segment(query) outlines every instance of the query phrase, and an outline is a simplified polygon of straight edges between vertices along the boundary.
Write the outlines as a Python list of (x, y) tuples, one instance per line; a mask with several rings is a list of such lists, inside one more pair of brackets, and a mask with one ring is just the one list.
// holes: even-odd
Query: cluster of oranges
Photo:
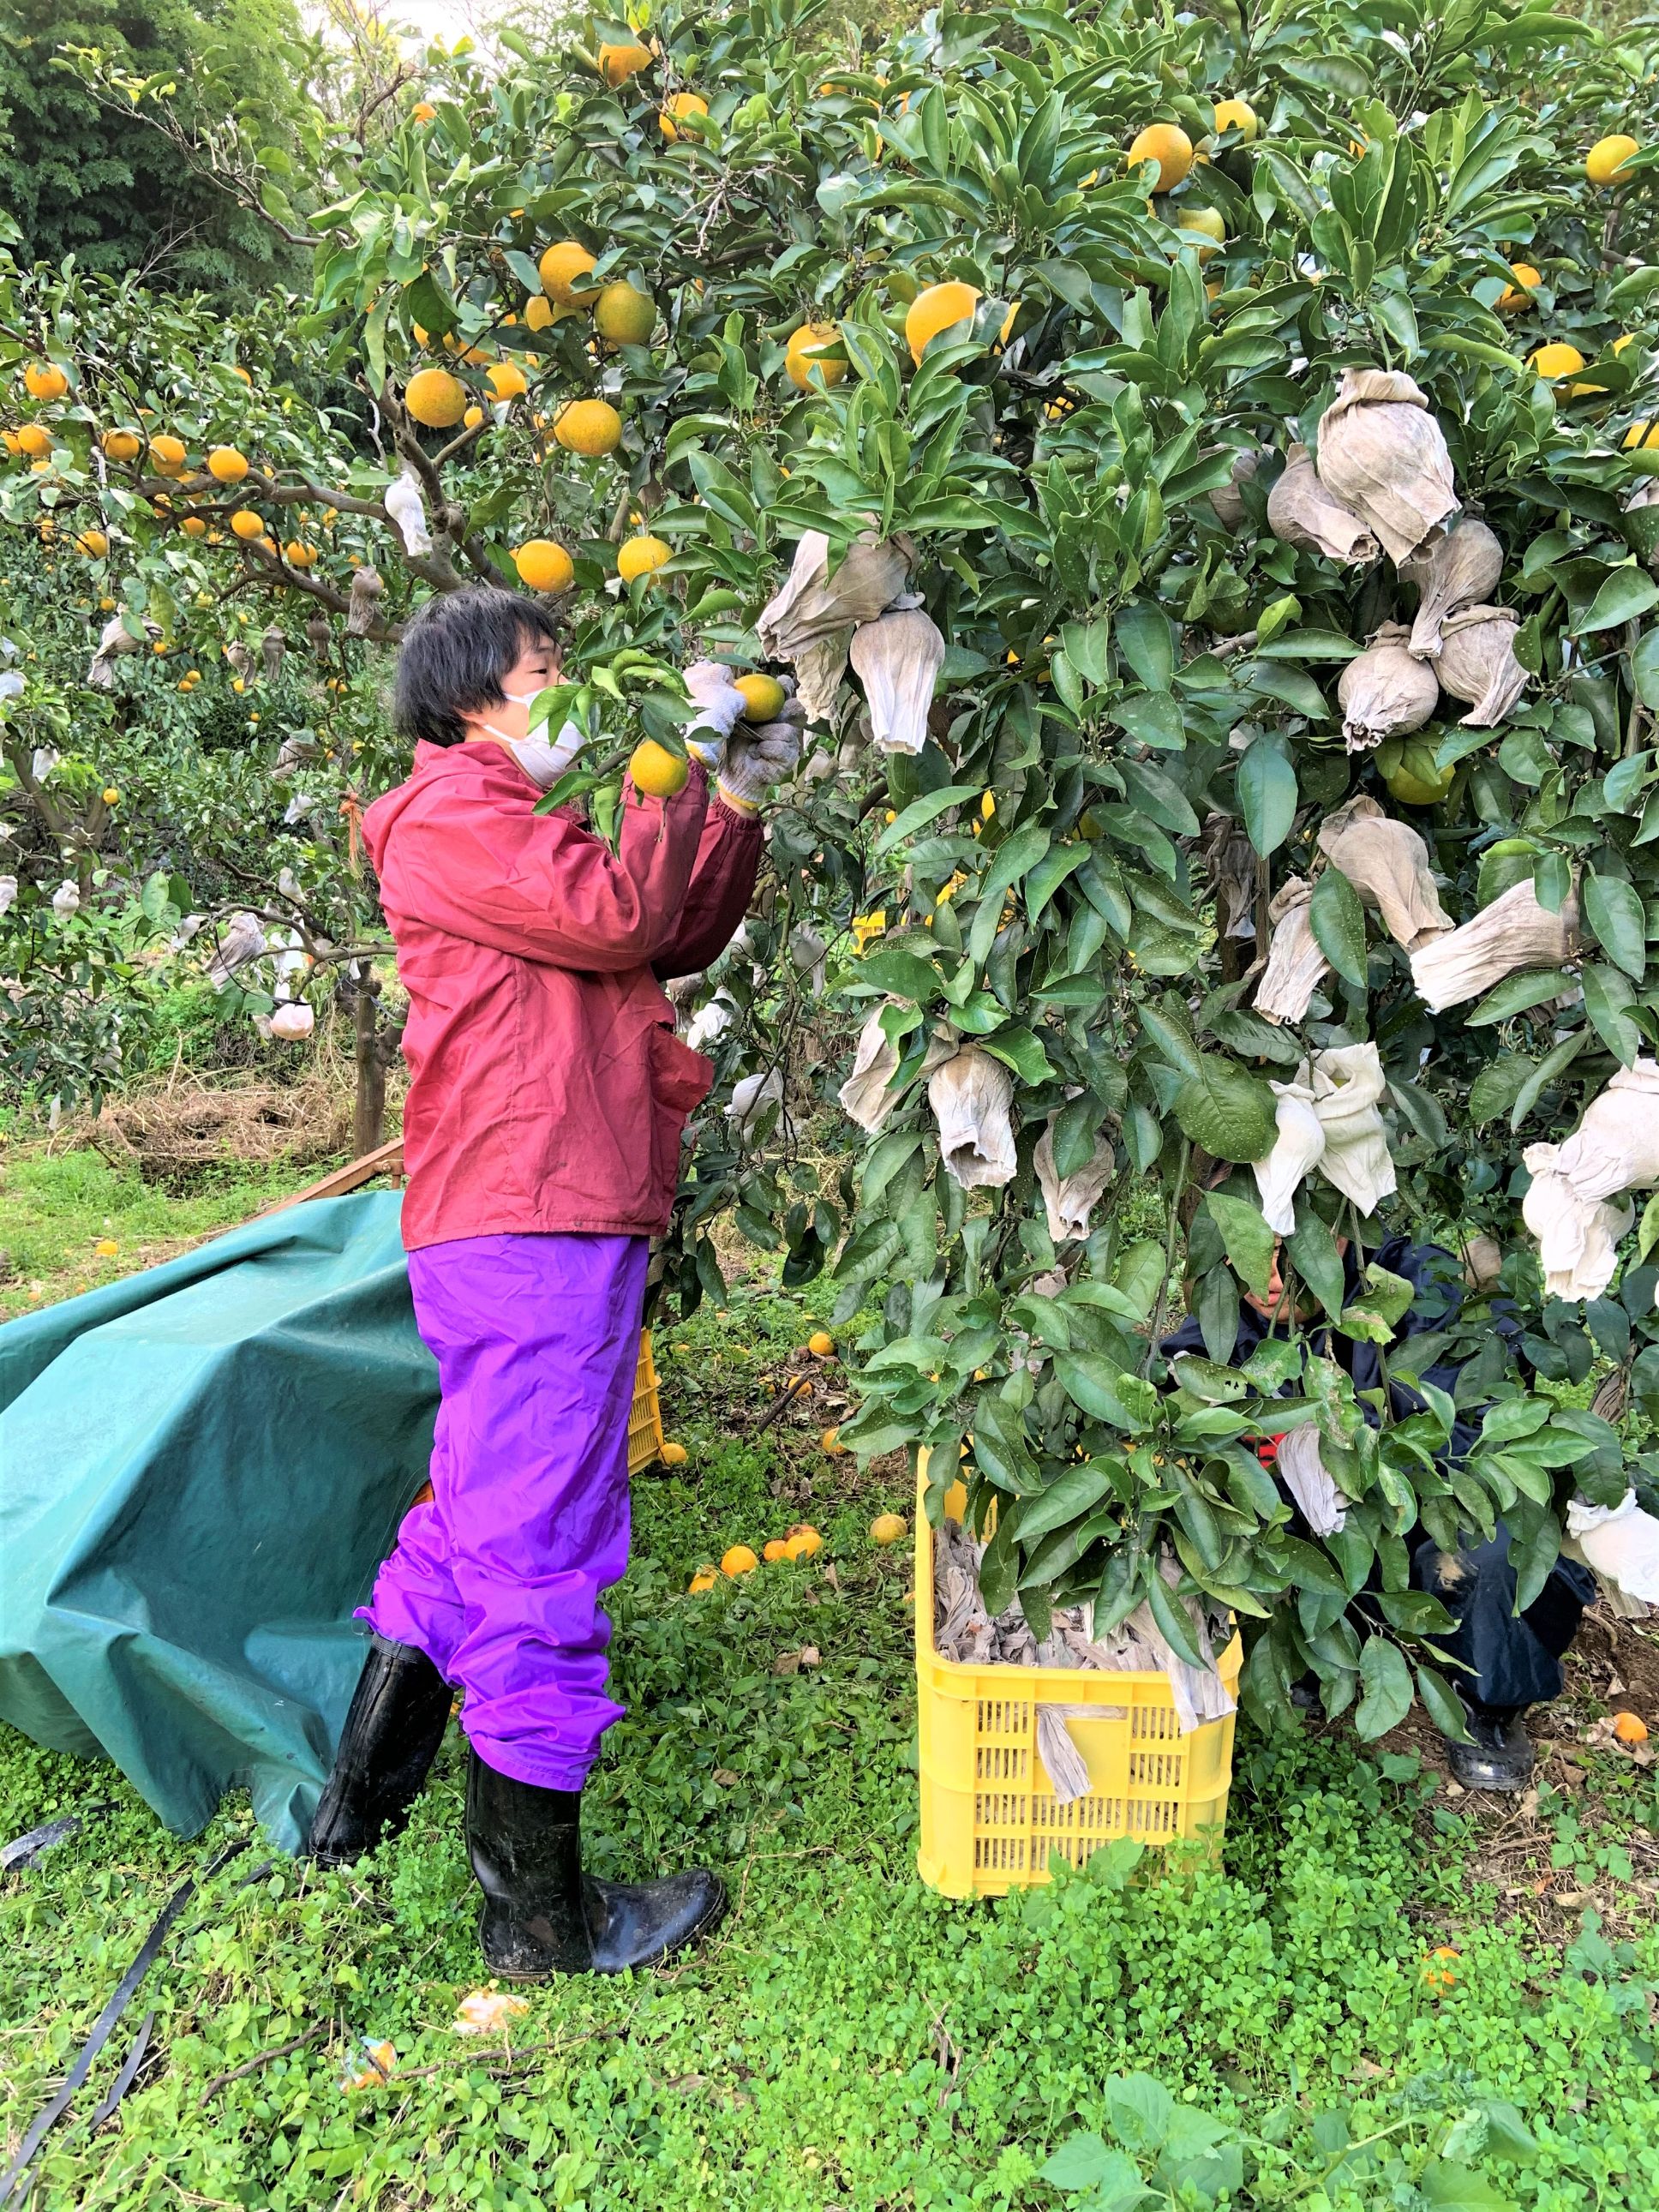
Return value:
[(690, 1580), (689, 1595), (702, 1595), (714, 1588), (720, 1577), (734, 1581), (756, 1571), (763, 1560), (768, 1563), (811, 1558), (823, 1547), (821, 1534), (807, 1522), (793, 1526), (784, 1536), (767, 1540), (760, 1555), (746, 1544), (734, 1544), (723, 1553), (717, 1570), (712, 1564), (701, 1566)]

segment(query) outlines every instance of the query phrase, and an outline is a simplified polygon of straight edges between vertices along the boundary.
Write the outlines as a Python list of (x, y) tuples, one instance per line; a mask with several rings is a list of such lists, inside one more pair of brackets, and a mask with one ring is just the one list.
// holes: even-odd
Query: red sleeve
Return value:
[(744, 918), (753, 893), (763, 841), (759, 817), (742, 815), (717, 798), (708, 807), (686, 898), (672, 937), (653, 959), (654, 970), (662, 981), (702, 970), (726, 948)]
[(648, 964), (673, 939), (698, 855), (708, 806), (707, 778), (696, 766), (685, 787), (670, 800), (642, 796), (625, 783), (617, 852), (568, 814), (538, 817), (528, 807), (505, 809), (487, 797), (457, 799), (446, 789), (432, 814), (405, 815), (397, 826), (387, 862), (396, 875), (383, 885), (398, 908), (453, 936), (546, 964), (590, 971), (623, 971)]

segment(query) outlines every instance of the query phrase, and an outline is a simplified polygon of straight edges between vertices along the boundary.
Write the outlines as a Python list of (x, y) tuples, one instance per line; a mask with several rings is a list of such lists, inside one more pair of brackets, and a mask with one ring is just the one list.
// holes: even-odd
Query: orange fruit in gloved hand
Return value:
[(629, 772), (637, 791), (663, 799), (671, 798), (684, 787), (689, 777), (689, 762), (673, 754), (653, 740), (646, 739), (636, 747), (629, 760)]

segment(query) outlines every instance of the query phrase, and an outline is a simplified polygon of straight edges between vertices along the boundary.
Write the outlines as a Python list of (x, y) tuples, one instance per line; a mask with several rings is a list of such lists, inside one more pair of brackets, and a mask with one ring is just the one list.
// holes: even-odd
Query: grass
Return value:
[[(875, 1511), (910, 1507), (902, 1467), (823, 1456), (816, 1435), (840, 1410), (830, 1368), (807, 1403), (762, 1434), (755, 1425), (830, 1291), (788, 1297), (762, 1271), (719, 1313), (657, 1330), (670, 1431), (690, 1447), (688, 1465), (637, 1482), (635, 1561), (615, 1597), (617, 1687), (628, 1706), (588, 1795), (590, 1863), (613, 1876), (712, 1861), (726, 1875), (734, 1910), (713, 1943), (670, 1970), (626, 1982), (571, 1981), (534, 1990), (507, 2032), (471, 2042), (454, 2032), (457, 2002), (481, 1981), (460, 1827), (461, 1759), (453, 1732), (407, 1835), (355, 1870), (325, 1875), (266, 1856), (234, 1796), (200, 1838), (170, 1838), (118, 1777), (0, 1733), (0, 1836), (105, 1800), (114, 1805), (0, 1890), (0, 2107), (9, 2150), (54, 2087), (173, 1885), (235, 1841), (248, 1847), (201, 1888), (42, 2157), (33, 2207), (570, 2208), (761, 2212), (1041, 2207), (1063, 2202), (1038, 2169), (1076, 2130), (1110, 2129), (1111, 2078), (1139, 2069), (1252, 2137), (1251, 2181), (1219, 2202), (1362, 2212), (1437, 2203), (1572, 2212), (1659, 2203), (1650, 2009), (1659, 1999), (1652, 1776), (1596, 1749), (1575, 1750), (1577, 1786), (1547, 1790), (1516, 1853), (1512, 1807), (1489, 1821), (1455, 1802), (1410, 1750), (1359, 1755), (1345, 1738), (1267, 1744), (1243, 1729), (1222, 1863), (1101, 1852), (1085, 1874), (993, 1905), (949, 1904), (918, 1882), (908, 1552), (869, 1541)], [(693, 1599), (685, 1588), (697, 1565), (806, 1518), (824, 1533), (824, 1551)], [(165, 1228), (85, 1164), (52, 1163), (70, 1200), (60, 1253), (110, 1214), (134, 1241)], [(1313, 2194), (1335, 2131), (1393, 2130), (1378, 2168)], [(1537, 2148), (1522, 2165), (1461, 2116), (1486, 2096), (1518, 2106)], [(151, 2051), (115, 2117), (94, 2136), (88, 2119), (153, 2006)], [(1511, 1899), (1582, 1877), (1559, 1932)], [(364, 2039), (395, 2046), (389, 2079), (348, 2089)], [(1462, 2163), (1436, 2160), (1451, 2125)]]
[[(235, 1225), (268, 1204), (316, 1180), (325, 1167), (229, 1168), (202, 1181), (185, 1197), (143, 1182), (136, 1172), (118, 1172), (97, 1150), (0, 1142), (0, 1306), (2, 1322), (168, 1259), (198, 1237)], [(113, 1253), (100, 1252), (102, 1244), (114, 1244)]]

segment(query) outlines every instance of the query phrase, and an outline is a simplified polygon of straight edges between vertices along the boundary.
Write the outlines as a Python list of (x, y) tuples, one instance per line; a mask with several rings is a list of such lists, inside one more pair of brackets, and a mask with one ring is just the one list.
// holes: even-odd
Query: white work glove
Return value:
[(732, 735), (719, 772), (718, 788), (720, 798), (738, 812), (754, 814), (770, 789), (793, 774), (800, 757), (805, 711), (792, 699), (778, 719), (767, 724), (743, 728)]
[(1615, 1508), (1598, 1508), (1575, 1499), (1567, 1507), (1566, 1533), (1593, 1571), (1627, 1596), (1659, 1604), (1659, 1522), (1638, 1507), (1633, 1488)]
[(684, 679), (687, 690), (701, 712), (685, 732), (688, 752), (712, 773), (720, 768), (726, 741), (744, 708), (742, 695), (736, 690), (729, 667), (712, 660), (695, 663), (684, 672)]

